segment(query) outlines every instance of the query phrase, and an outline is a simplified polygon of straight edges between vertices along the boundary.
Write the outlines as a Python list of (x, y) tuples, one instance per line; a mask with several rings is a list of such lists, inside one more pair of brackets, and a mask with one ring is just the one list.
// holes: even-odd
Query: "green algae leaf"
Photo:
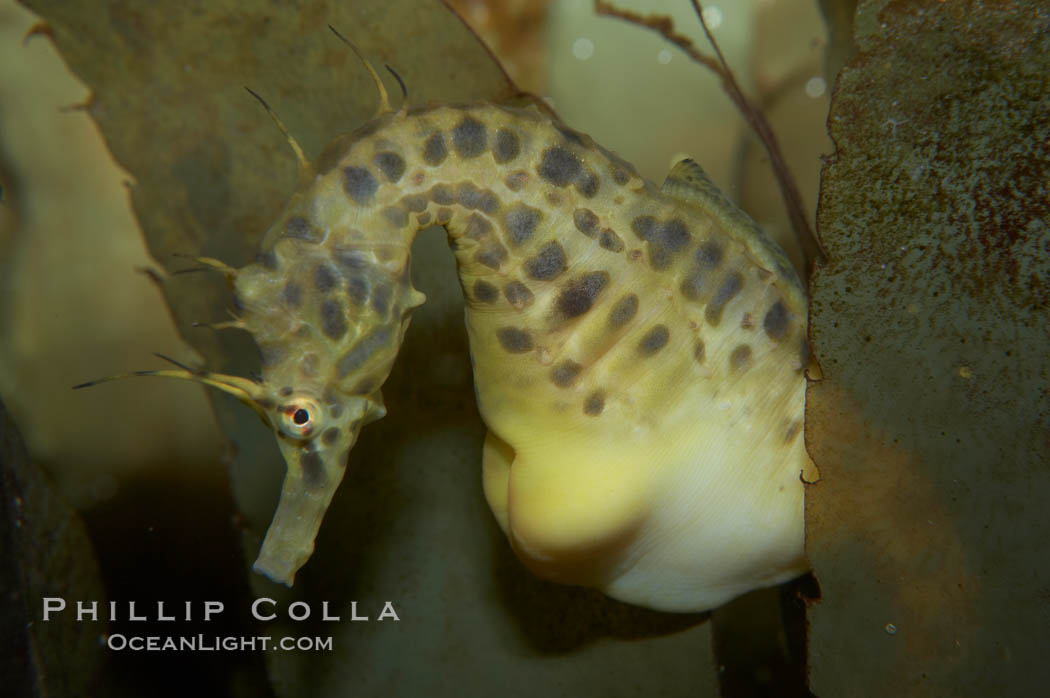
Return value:
[(1043, 4), (879, 0), (861, 3), (855, 25), (858, 53), (840, 74), (829, 121), (838, 152), (824, 170), (818, 223), (831, 261), (813, 280), (811, 333), (825, 379), (808, 392), (807, 443), (823, 478), (807, 492), (807, 547), (824, 595), (810, 610), (810, 687), (817, 695), (1021, 695), (1042, 692), (1050, 676), (1044, 653), (1050, 639), (1050, 470), (1046, 456), (1050, 445), (1050, 295), (1050, 12)]
[[(699, 616), (669, 616), (622, 605), (591, 592), (539, 581), (520, 566), (482, 499), (480, 461), (484, 430), (475, 408), (461, 297), (452, 256), (440, 234), (423, 234), (414, 249), (413, 284), (426, 293), (384, 392), (389, 415), (365, 430), (354, 449), (347, 475), (325, 519), (313, 558), (300, 573), (291, 592), (253, 575), (254, 594), (278, 599), (279, 619), (260, 625), (262, 635), (334, 637), (335, 652), (267, 652), (269, 675), (278, 696), (496, 694), (516, 696), (610, 693), (625, 685), (642, 685), (648, 694), (668, 694), (687, 686), (692, 695), (714, 695), (716, 682), (709, 629)], [(294, 189), (297, 167), (287, 143), (244, 86), (261, 94), (312, 158), (337, 135), (349, 132), (372, 117), (379, 98), (366, 70), (326, 26), (334, 26), (376, 64), (388, 63), (401, 74), (413, 103), (512, 100), (515, 90), (478, 40), (441, 3), (424, 0), (289, 3), (269, 1), (75, 3), (29, 0), (24, 3), (46, 19), (68, 64), (95, 92), (90, 108), (115, 156), (132, 177), (131, 198), (152, 254), (169, 273), (195, 266), (191, 258), (202, 254), (238, 267), (253, 259), (260, 237)], [(252, 559), (274, 509), (284, 468), (271, 434), (248, 409), (223, 395), (212, 395), (220, 423), (237, 447), (229, 468), (234, 496), (246, 519), (245, 554)], [(205, 358), (209, 369), (244, 375), (258, 364), (257, 350), (245, 334), (193, 328), (192, 322), (227, 320), (232, 297), (218, 274), (170, 274), (162, 288), (183, 335)], [(290, 622), (283, 608), (294, 599), (308, 600), (314, 610), (308, 622)], [(385, 600), (393, 600), (401, 621), (376, 621)], [(324, 622), (320, 603), (342, 621)]]

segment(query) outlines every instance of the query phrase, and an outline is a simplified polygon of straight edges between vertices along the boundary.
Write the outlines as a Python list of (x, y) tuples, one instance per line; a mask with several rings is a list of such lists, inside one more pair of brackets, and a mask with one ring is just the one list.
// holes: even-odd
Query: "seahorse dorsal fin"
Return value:
[(797, 273), (781, 247), (762, 229), (754, 219), (725, 196), (708, 176), (701, 166), (691, 159), (686, 158), (675, 164), (661, 187), (662, 192), (684, 203), (702, 210), (717, 220), (728, 232), (746, 245), (762, 267), (776, 274), (794, 288), (793, 299), (798, 307), (804, 307), (804, 290)]

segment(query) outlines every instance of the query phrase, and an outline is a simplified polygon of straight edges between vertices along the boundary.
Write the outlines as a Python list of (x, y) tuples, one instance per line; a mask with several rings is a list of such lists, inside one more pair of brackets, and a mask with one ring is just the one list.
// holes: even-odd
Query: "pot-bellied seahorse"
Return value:
[(417, 230), (436, 224), (446, 227), (462, 284), (477, 399), (488, 431), (482, 461), (484, 495), (514, 550), (530, 569), (553, 580), (596, 587), (614, 598), (657, 609), (689, 612), (711, 608), (753, 588), (778, 583), (803, 571), (803, 470), (810, 464), (802, 439), (806, 363), (806, 303), (801, 283), (780, 249), (714, 187), (694, 161), (680, 161), (660, 189), (643, 180), (630, 165), (542, 111), (485, 104), (392, 110), (378, 79), (384, 103), (377, 118), (335, 143), (311, 164), (290, 135), (302, 169), (299, 188), (266, 236), (256, 262), (236, 270), (210, 259), (232, 279), (241, 315), (233, 325), (251, 333), (263, 355), (261, 381), (181, 368), (143, 373), (191, 379), (225, 390), (256, 409), (275, 433), (288, 468), (279, 505), (254, 569), (288, 586), (312, 552), (316, 534), (362, 426), (386, 414), (381, 393), (415, 308), (425, 301), (410, 281), (410, 250)]

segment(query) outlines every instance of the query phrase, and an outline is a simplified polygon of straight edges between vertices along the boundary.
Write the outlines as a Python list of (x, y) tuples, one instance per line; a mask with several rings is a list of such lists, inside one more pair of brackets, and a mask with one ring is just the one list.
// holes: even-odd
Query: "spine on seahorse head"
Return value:
[[(390, 371), (414, 308), (425, 300), (409, 281), (410, 248), (417, 230), (436, 224), (447, 227), (463, 286), (479, 407), (490, 433), (484, 451), (485, 495), (513, 545), (530, 567), (552, 578), (601, 585), (604, 577), (619, 579), (621, 597), (633, 597), (630, 569), (645, 553), (605, 554), (637, 536), (646, 522), (697, 506), (720, 507), (719, 486), (682, 480), (698, 445), (680, 434), (715, 434), (709, 448), (716, 457), (727, 440), (749, 432), (748, 457), (730, 478), (752, 478), (769, 490), (791, 488), (792, 497), (749, 503), (758, 529), (797, 508), (798, 531), (782, 532), (770, 523), (764, 562), (769, 582), (798, 570), (801, 556), (801, 491), (796, 467), (769, 470), (773, 457), (802, 462), (801, 425), (805, 331), (802, 287), (780, 250), (757, 235), (736, 235), (733, 222), (705, 208), (702, 172), (682, 164), (662, 192), (640, 178), (630, 165), (538, 111), (484, 106), (438, 107), (386, 115), (338, 142), (321, 156), (267, 237), (257, 262), (237, 272), (235, 288), (243, 313), (241, 323), (260, 345), (269, 409), (282, 416), (277, 433), (289, 469), (278, 509), (255, 569), (287, 584), (312, 552), (313, 540), (362, 425), (385, 414), (380, 389)], [(751, 430), (756, 414), (776, 415), (771, 429)], [(733, 579), (714, 582), (713, 599), (732, 592)], [(734, 399), (753, 388), (762, 392), (760, 405)], [(668, 492), (665, 510), (653, 512), (654, 492)], [(720, 395), (727, 406), (705, 412), (696, 406), (716, 405)], [(695, 186), (693, 202), (675, 189)], [(653, 458), (671, 465), (638, 468)], [(661, 607), (643, 591), (641, 603)], [(557, 488), (548, 477), (558, 468)], [(786, 367), (792, 381), (778, 379)]]

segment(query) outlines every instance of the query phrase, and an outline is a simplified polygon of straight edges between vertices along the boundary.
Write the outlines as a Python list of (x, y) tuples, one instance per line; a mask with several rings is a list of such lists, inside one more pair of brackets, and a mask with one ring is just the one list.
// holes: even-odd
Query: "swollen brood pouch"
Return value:
[(803, 571), (803, 470), (810, 466), (802, 438), (806, 363), (806, 303), (802, 286), (781, 250), (711, 184), (697, 163), (680, 161), (660, 189), (643, 180), (630, 165), (542, 111), (485, 104), (392, 110), (381, 86), (381, 114), (309, 163), (290, 136), (301, 166), (300, 187), (265, 237), (256, 262), (236, 271), (215, 260), (201, 260), (228, 273), (242, 312), (231, 325), (250, 332), (263, 354), (261, 381), (181, 368), (141, 373), (191, 379), (231, 392), (259, 412), (276, 436), (287, 466), (280, 503), (253, 569), (289, 586), (314, 549), (314, 540), (362, 426), (385, 415), (381, 391), (408, 328), (411, 311), (425, 301), (410, 281), (410, 250), (417, 230), (436, 224), (446, 227), (466, 300), (466, 316), (479, 409), (488, 429), (482, 464), (485, 497), (516, 553), (532, 571), (553, 580), (596, 587), (616, 599), (663, 610), (693, 611), (711, 608), (753, 588), (778, 583)]

